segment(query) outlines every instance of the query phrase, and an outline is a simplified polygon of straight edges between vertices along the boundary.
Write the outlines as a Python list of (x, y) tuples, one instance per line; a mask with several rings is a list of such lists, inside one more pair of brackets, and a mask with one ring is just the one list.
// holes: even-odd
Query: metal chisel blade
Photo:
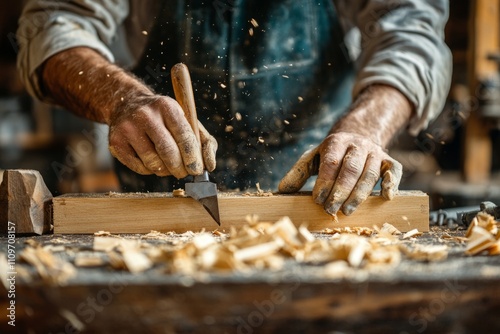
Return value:
[(194, 182), (186, 183), (185, 187), (185, 191), (187, 196), (191, 197), (201, 203), (206, 210), (210, 215), (217, 223), (220, 227), (220, 220), (218, 203), (217, 190), (216, 184), (209, 181), (208, 172), (205, 170), (202, 175), (194, 176)]

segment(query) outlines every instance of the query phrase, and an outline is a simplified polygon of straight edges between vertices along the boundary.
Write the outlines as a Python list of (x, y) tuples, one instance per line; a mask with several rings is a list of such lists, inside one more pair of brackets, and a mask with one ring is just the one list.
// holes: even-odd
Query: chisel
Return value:
[[(198, 122), (193, 93), (190, 75), (187, 66), (181, 62), (172, 67), (171, 71), (172, 81), (175, 97), (182, 108), (188, 121), (190, 124), (196, 136), (201, 150), (201, 143), (198, 125)], [(217, 193), (217, 188), (215, 183), (209, 181), (208, 171), (204, 167), (202, 175), (195, 175), (192, 183), (186, 183), (185, 188), (186, 195), (193, 198), (201, 203), (214, 220), (220, 225), (220, 220)]]

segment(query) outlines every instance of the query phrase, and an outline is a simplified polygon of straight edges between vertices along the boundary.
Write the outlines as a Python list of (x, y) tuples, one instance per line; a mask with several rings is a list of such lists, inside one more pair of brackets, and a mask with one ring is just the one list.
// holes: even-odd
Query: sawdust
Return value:
[(355, 234), (365, 236), (370, 236), (375, 232), (374, 229), (369, 228), (365, 227), (338, 227), (334, 228), (327, 228), (321, 231), (321, 233), (328, 234)]
[(250, 196), (267, 197), (274, 196), (274, 194), (272, 192), (268, 191), (264, 191), (260, 188), (260, 184), (258, 183), (256, 183), (256, 192), (246, 192), (242, 195), (245, 196)]

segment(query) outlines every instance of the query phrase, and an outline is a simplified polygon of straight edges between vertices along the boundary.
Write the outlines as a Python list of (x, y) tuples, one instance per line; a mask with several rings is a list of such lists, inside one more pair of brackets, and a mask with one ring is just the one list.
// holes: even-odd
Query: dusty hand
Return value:
[(111, 153), (126, 166), (140, 174), (156, 174), (160, 176), (172, 175), (178, 178), (202, 173), (202, 165), (211, 172), (215, 167), (215, 153), (217, 149), (217, 143), (199, 123), (200, 138), (202, 146), (201, 150), (194, 134), (179, 104), (172, 98), (155, 94), (139, 80), (110, 62), (92, 48), (76, 47), (55, 54), (43, 64), (43, 88), (54, 101), (78, 115), (110, 126), (109, 145)]
[(207, 170), (212, 171), (215, 167), (215, 156), (217, 148), (217, 142), (206, 130), (200, 122), (199, 125), (200, 137), (202, 146), (201, 150), (189, 123), (185, 117), (182, 109), (176, 101), (170, 97), (154, 95), (136, 98), (123, 104), (120, 108), (112, 113), (109, 122), (110, 127), (109, 140), (109, 148), (113, 156), (132, 170), (140, 174), (155, 174), (159, 176), (173, 175), (177, 178), (182, 178), (188, 175), (198, 175), (202, 173), (204, 165)]
[(335, 215), (340, 208), (344, 214), (349, 215), (370, 195), (378, 180), (382, 177), (382, 196), (387, 199), (392, 199), (398, 188), (402, 173), (402, 167), (400, 163), (390, 157), (380, 146), (363, 136), (354, 133), (338, 132), (330, 135), (317, 147), (306, 152), (302, 156), (281, 181), (278, 190), (283, 193), (289, 193), (299, 191), (311, 175), (319, 174), (313, 190), (313, 198), (317, 204), (323, 205), (328, 214)]

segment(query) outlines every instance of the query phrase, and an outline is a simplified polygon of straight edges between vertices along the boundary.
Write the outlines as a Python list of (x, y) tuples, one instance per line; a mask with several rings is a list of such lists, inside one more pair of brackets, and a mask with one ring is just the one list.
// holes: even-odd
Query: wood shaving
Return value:
[[(385, 224), (380, 228), (345, 227), (325, 230), (323, 236), (317, 238), (303, 225), (297, 227), (288, 217), (284, 217), (275, 222), (260, 221), (257, 216), (246, 216), (247, 224), (237, 228), (233, 226), (226, 234), (219, 231), (194, 233), (190, 231), (180, 234), (152, 231), (145, 235), (132, 239), (100, 232), (94, 236), (92, 251), (76, 253), (73, 260), (74, 265), (80, 267), (90, 267), (107, 265), (116, 270), (125, 270), (135, 274), (152, 269), (186, 275), (201, 275), (207, 272), (228, 272), (254, 270), (281, 270), (287, 261), (311, 264), (321, 264), (330, 277), (342, 277), (364, 269), (398, 265), (403, 255), (413, 259), (425, 261), (436, 261), (446, 258), (447, 254), (446, 244), (435, 247), (416, 247), (402, 246), (400, 238), (396, 237), (399, 231), (393, 225)], [(41, 248), (28, 246), (23, 253), (24, 260), (33, 265), (41, 278), (48, 280), (54, 276), (58, 282), (62, 281), (63, 273), (70, 273), (75, 270), (70, 262), (67, 267), (50, 251), (61, 250), (63, 246)], [(487, 230), (483, 229), (490, 235), (494, 245), (489, 246), (490, 252), (500, 252), (500, 246)], [(422, 234), (414, 230), (405, 234), (406, 238)], [(143, 239), (166, 240), (170, 242), (147, 242)]]
[(466, 249), (465, 253), (469, 255), (476, 255), (481, 253), (496, 245), (496, 240), (490, 232), (484, 228), (479, 226), (473, 226), (469, 235)]
[(111, 236), (111, 233), (108, 231), (97, 231), (99, 232), (95, 232), (94, 235), (95, 236)]
[(448, 255), (448, 246), (444, 245), (416, 245), (412, 247), (407, 246), (402, 244), (400, 247), (401, 250), (408, 258), (419, 261), (442, 261), (446, 259)]
[(61, 285), (66, 283), (67, 280), (75, 275), (76, 271), (71, 263), (67, 262), (52, 254), (51, 252), (40, 247), (34, 247), (28, 246), (21, 251), (20, 256), (21, 260), (33, 266), (40, 277), (45, 283), (57, 284)]
[(447, 233), (443, 233), (443, 235), (441, 237), (442, 239), (449, 240), (461, 243), (465, 243), (468, 239), (469, 238), (457, 236), (451, 236), (451, 235)]
[(137, 249), (133, 249), (127, 248), (122, 251), (123, 262), (128, 270), (132, 273), (136, 273), (144, 271), (152, 267), (153, 263), (146, 255)]
[(154, 239), (159, 240), (170, 239), (173, 237), (174, 233), (162, 233), (158, 231), (152, 230), (151, 231), (151, 232), (141, 236), (140, 239)]
[(292, 259), (299, 262), (310, 263), (326, 263), (338, 261), (343, 261), (349, 268), (361, 268), (367, 265), (393, 265), (399, 263), (401, 255), (398, 249), (392, 246), (385, 246), (375, 241), (375, 237), (369, 238), (356, 235), (352, 233), (334, 235), (331, 240), (316, 239), (305, 226), (296, 227), (288, 217), (284, 217), (274, 223), (260, 222), (253, 216), (248, 216), (249, 224), (237, 229), (232, 227), (227, 240), (216, 240), (214, 235), (209, 233), (200, 233), (195, 235), (188, 241), (176, 247), (165, 247), (160, 250), (155, 250), (152, 261), (157, 264), (164, 263), (168, 272), (180, 273), (188, 275), (193, 275), (203, 271), (242, 271), (250, 269), (266, 269), (277, 270), (282, 268), (286, 259)]
[(500, 241), (497, 240), (488, 250), (488, 254), (491, 255), (500, 255)]
[(174, 189), (172, 193), (173, 197), (186, 197), (185, 192), (185, 190), (183, 189)]
[(96, 251), (100, 251), (107, 252), (112, 250), (116, 247), (118, 247), (121, 243), (121, 239), (109, 237), (95, 237), (94, 240), (93, 249)]
[(364, 227), (338, 227), (334, 228), (327, 228), (321, 231), (321, 233), (328, 234), (341, 234), (345, 233), (356, 234), (362, 236), (371, 236), (374, 232), (374, 230), (370, 228)]
[(334, 279), (344, 278), (352, 274), (353, 271), (345, 261), (334, 261), (324, 266), (324, 273), (325, 277), (329, 278)]
[(389, 223), (385, 223), (381, 226), (383, 227), (379, 230), (382, 232), (388, 233), (392, 235), (400, 235), (403, 233), (391, 224)]
[(212, 234), (215, 236), (223, 237), (227, 235), (226, 234), (216, 229), (217, 230), (212, 231)]
[(402, 240), (403, 239), (407, 239), (418, 236), (422, 235), (423, 233), (418, 231), (418, 229), (413, 229), (403, 234)]
[(127, 267), (123, 259), (123, 258), (118, 252), (114, 251), (111, 251), (107, 253), (109, 260), (109, 264), (110, 264), (112, 268), (119, 270), (123, 270), (127, 269)]
[(66, 250), (66, 247), (63, 245), (55, 245), (49, 244), (42, 247), (42, 248), (47, 251), (54, 252), (62, 252)]
[(493, 236), (498, 237), (498, 223), (497, 223), (492, 215), (483, 212), (479, 212), (474, 218), (471, 222), (468, 228), (465, 236), (470, 237), (473, 228), (476, 226), (482, 227), (492, 234)]
[(467, 245), (466, 247), (465, 254), (470, 255), (476, 255), (484, 253), (491, 255), (500, 255), (500, 235), (498, 227), (498, 223), (493, 216), (483, 212), (479, 212), (471, 222), (466, 232)]
[(83, 253), (81, 252), (76, 256), (74, 262), (75, 266), (80, 267), (93, 267), (102, 266), (106, 264), (106, 262), (103, 258), (103, 257), (97, 254), (91, 253)]
[(37, 248), (36, 247), (40, 246), (40, 243), (34, 239), (28, 239), (25, 241), (25, 245), (26, 244), (30, 246), (33, 247)]

